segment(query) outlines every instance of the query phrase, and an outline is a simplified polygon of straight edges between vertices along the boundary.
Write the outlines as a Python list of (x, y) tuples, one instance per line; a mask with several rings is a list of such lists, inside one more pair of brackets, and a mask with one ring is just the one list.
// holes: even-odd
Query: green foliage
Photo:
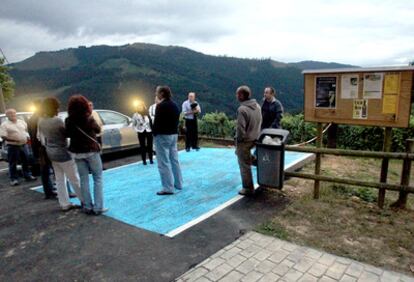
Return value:
[(267, 235), (273, 236), (283, 240), (289, 240), (289, 235), (286, 229), (279, 223), (275, 221), (271, 221), (271, 222), (264, 223), (260, 225), (256, 228), (256, 231), (261, 233)]
[(9, 74), (9, 69), (8, 67), (4, 65), (5, 60), (4, 58), (0, 58), (0, 85), (1, 85), (5, 101), (6, 101), (10, 100), (13, 96), (14, 92), (14, 86), (15, 86), (14, 82), (12, 78)]
[(287, 130), (290, 132), (289, 139), (289, 143), (293, 144), (296, 143), (300, 143), (308, 140), (316, 136), (316, 127), (314, 123), (305, 123), (303, 114), (299, 114), (295, 115), (285, 114), (281, 122), (282, 128)]
[[(337, 144), (338, 148), (358, 150), (369, 150), (382, 151), (384, 129), (380, 127), (369, 127), (342, 125), (338, 127)], [(199, 131), (201, 135), (213, 137), (230, 138), (234, 137), (236, 122), (228, 117), (225, 113), (222, 112), (206, 113), (199, 121)], [(290, 114), (285, 114), (281, 122), (282, 127), (290, 132), (288, 140), (289, 144), (298, 144), (309, 140), (316, 136), (316, 125), (313, 123), (305, 122), (303, 114), (292, 115)], [(406, 139), (414, 137), (414, 116), (411, 116), (409, 128), (394, 128), (392, 132), (392, 151), (399, 152), (405, 152)]]
[(375, 190), (371, 188), (363, 187), (359, 187), (353, 188), (348, 186), (337, 184), (333, 184), (332, 187), (333, 191), (334, 191), (339, 194), (344, 195), (348, 197), (355, 196), (366, 202), (368, 202), (372, 203), (377, 201), (377, 195)]
[(225, 113), (221, 112), (215, 112), (213, 113), (208, 113), (203, 116), (199, 121), (199, 133), (206, 136), (224, 138), (233, 138), (235, 134), (235, 121), (230, 119)]

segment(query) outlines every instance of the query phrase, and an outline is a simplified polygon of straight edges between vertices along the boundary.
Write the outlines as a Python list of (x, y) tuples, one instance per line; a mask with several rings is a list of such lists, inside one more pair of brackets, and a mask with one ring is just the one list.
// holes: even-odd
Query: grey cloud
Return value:
[[(52, 34), (62, 37), (68, 36), (87, 35), (107, 36), (113, 34), (134, 34), (139, 36), (163, 33), (169, 33), (182, 37), (191, 36), (203, 41), (205, 34), (208, 41), (210, 38), (224, 35), (229, 32), (229, 28), (219, 22), (230, 12), (230, 7), (218, 1), (192, 1), (188, 0), (172, 1), (157, 0), (153, 1), (112, 1), (108, 0), (98, 1), (83, 1), (79, 0), (69, 1), (62, 1), (44, 0), (40, 1), (6, 0), (2, 4), (1, 18), (23, 23), (31, 24), (42, 27)], [(204, 25), (205, 21), (210, 21), (209, 29), (201, 29), (197, 32), (193, 32), (200, 24)]]

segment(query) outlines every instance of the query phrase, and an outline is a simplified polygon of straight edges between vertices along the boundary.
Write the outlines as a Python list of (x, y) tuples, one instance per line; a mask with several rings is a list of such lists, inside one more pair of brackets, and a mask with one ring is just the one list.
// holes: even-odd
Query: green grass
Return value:
[[(409, 195), (408, 210), (394, 210), (387, 207), (398, 198), (398, 193), (387, 191), (384, 209), (377, 208), (377, 202), (378, 189), (326, 183), (321, 182), (320, 200), (313, 200), (313, 182), (305, 180), (293, 178), (285, 182), (284, 191), (290, 202), (284, 210), (270, 218), (263, 224), (257, 227), (257, 231), (302, 245), (317, 248), (331, 253), (389, 269), (411, 274), (410, 265), (414, 263), (414, 195)], [(324, 157), (322, 161), (322, 167), (325, 174), (342, 177), (373, 181), (378, 181), (381, 162), (377, 160), (370, 160), (336, 157)], [(389, 168), (389, 182), (399, 183), (402, 161), (391, 161)], [(303, 168), (307, 172), (313, 172), (313, 163)]]

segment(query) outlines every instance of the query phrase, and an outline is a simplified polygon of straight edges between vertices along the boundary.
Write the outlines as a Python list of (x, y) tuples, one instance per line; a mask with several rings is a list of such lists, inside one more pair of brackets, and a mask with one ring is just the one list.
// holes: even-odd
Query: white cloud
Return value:
[(37, 51), (44, 51), (86, 45), (107, 44), (116, 45), (137, 42), (185, 46), (208, 54), (255, 58), (270, 57), (276, 60), (285, 61), (316, 60), (341, 62), (359, 65), (374, 65), (405, 64), (414, 59), (414, 1), (339, 1), (317, 0), (267, 1), (263, 0), (251, 1), (192, 1), (188, 0), (172, 1), (101, 1), (37, 1), (7, 0), (2, 5), (4, 12), (0, 17), (0, 46), (12, 62), (26, 58)]

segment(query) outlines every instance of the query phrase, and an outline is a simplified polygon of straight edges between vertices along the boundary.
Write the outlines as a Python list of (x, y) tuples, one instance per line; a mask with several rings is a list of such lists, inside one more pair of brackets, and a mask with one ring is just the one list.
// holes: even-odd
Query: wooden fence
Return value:
[[(285, 146), (286, 151), (302, 152), (315, 154), (315, 166), (314, 173), (288, 172), (284, 174), (289, 177), (295, 177), (314, 180), (314, 198), (318, 199), (320, 195), (320, 181), (352, 185), (379, 189), (378, 206), (383, 209), (386, 190), (399, 191), (399, 197), (392, 207), (401, 208), (406, 208), (407, 198), (409, 193), (414, 193), (414, 187), (409, 185), (410, 181), (411, 163), (414, 158), (414, 139), (408, 139), (406, 142), (406, 152), (389, 152), (390, 145), (387, 140), (390, 140), (390, 130), (386, 127), (384, 142), (384, 151), (366, 151), (322, 148), (322, 125), (318, 124), (317, 130), (318, 134), (316, 141), (316, 147), (304, 147), (289, 145)], [(322, 154), (341, 156), (349, 156), (363, 158), (375, 158), (382, 159), (381, 171), (379, 178), (379, 182), (368, 181), (330, 176), (321, 175)], [(400, 184), (391, 184), (387, 183), (388, 169), (388, 160), (395, 159), (403, 160), (401, 179)], [(224, 145), (234, 145), (234, 140), (221, 138), (200, 137), (200, 139)]]

